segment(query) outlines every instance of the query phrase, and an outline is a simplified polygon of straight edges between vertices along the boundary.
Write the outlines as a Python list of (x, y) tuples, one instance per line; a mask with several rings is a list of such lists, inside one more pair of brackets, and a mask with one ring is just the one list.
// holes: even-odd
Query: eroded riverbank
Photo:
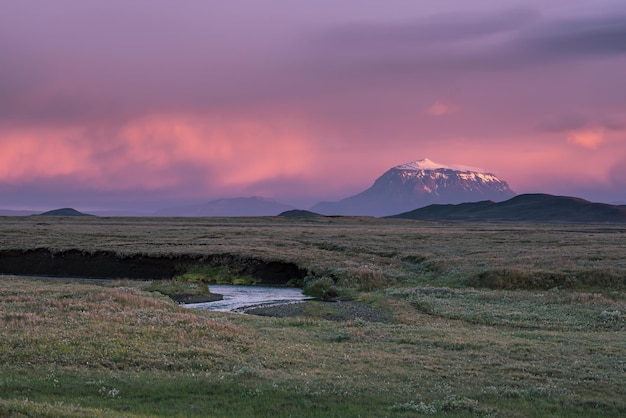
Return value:
[(139, 254), (119, 254), (112, 251), (95, 251), (91, 252), (78, 250), (53, 251), (46, 249), (26, 249), (24, 250), (0, 250), (0, 274), (37, 276), (120, 279), (140, 279), (149, 280), (170, 279), (188, 267), (197, 265), (229, 268), (238, 273), (248, 275), (264, 285), (284, 285), (291, 281), (302, 280), (307, 272), (294, 263), (256, 258), (233, 254), (190, 254), (162, 256)]

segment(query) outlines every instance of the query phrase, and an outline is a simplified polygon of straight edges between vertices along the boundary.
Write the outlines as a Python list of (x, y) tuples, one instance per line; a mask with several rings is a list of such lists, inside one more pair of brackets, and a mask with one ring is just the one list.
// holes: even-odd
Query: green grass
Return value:
[(180, 273), (174, 277), (174, 281), (189, 283), (201, 283), (205, 284), (212, 283), (238, 285), (254, 285), (259, 283), (259, 280), (249, 275), (237, 272), (227, 266), (192, 265), (188, 266), (179, 266)]
[(170, 296), (193, 295), (202, 295), (206, 296), (210, 295), (208, 285), (201, 282), (188, 282), (181, 280), (159, 280), (155, 281), (151, 281), (146, 283), (141, 289), (152, 292), (158, 292), (164, 295)]
[(315, 319), (316, 311), (304, 317), (278, 319), (184, 309), (167, 299), (143, 292), (121, 282), (112, 286), (1, 279), (0, 324), (3, 334), (0, 344), (0, 415), (75, 416), (251, 416), (414, 416), (415, 412), (435, 411), (438, 416), (507, 416), (518, 412), (524, 416), (615, 416), (626, 412), (623, 379), (625, 354), (624, 318), (602, 312), (624, 312), (624, 300), (602, 295), (556, 291), (546, 293), (471, 290), (440, 288), (396, 288), (369, 293), (366, 298), (374, 304), (383, 304), (395, 315), (394, 324), (369, 323), (361, 320), (338, 322)]
[(469, 323), (502, 327), (511, 327), (523, 329), (555, 330), (559, 331), (570, 330), (602, 330), (611, 329), (619, 331), (626, 329), (626, 317), (620, 313), (626, 313), (626, 303), (623, 293), (616, 292), (606, 295), (594, 293), (551, 291), (540, 292), (534, 291), (499, 291), (438, 288), (416, 288), (410, 289), (388, 290), (389, 294), (406, 301), (419, 311), (432, 316), (465, 321)]
[[(8, 402), (0, 400), (0, 415), (16, 412), (44, 414), (47, 408), (49, 416), (66, 415), (77, 409), (75, 416), (113, 416), (117, 414), (141, 416), (285, 416), (285, 412), (309, 417), (340, 416), (353, 416), (366, 413), (370, 408), (381, 410), (377, 405), (382, 399), (362, 399), (363, 404), (343, 403), (344, 397), (339, 394), (293, 392), (287, 388), (276, 387), (270, 383), (254, 381), (254, 376), (241, 375), (224, 381), (207, 374), (193, 374), (144, 372), (137, 375), (125, 376), (119, 373), (93, 375), (61, 372), (52, 372), (43, 378), (40, 374), (28, 375), (6, 371), (4, 380), (12, 383), (5, 385), (5, 397), (20, 399)], [(52, 393), (63, 400), (50, 402)]]
[(183, 292), (216, 275), (239, 276), (230, 269), (186, 267), (177, 281), (155, 282), (112, 281), (99, 284), (0, 278), (0, 416), (217, 416), (473, 416), (532, 416), (597, 417), (626, 415), (626, 293), (620, 280), (626, 277), (626, 248), (622, 226), (573, 225), (449, 224), (342, 218), (296, 221), (269, 219), (74, 219), (46, 225), (32, 219), (2, 218), (0, 222), (0, 249), (21, 248), (80, 249), (85, 251), (114, 250), (126, 254), (231, 254), (297, 263), (309, 273), (305, 282), (323, 292), (332, 287), (389, 312), (391, 323), (372, 323), (361, 320), (338, 322), (321, 319), (335, 309), (331, 303), (311, 306), (300, 317), (272, 318), (186, 309), (164, 296), (170, 285)]

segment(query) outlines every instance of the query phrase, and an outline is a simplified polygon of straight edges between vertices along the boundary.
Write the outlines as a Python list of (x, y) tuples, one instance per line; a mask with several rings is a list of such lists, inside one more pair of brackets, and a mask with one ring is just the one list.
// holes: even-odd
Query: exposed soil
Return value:
[(47, 249), (28, 249), (26, 250), (8, 250), (0, 251), (0, 274), (31, 275), (53, 276), (58, 277), (143, 279), (151, 280), (172, 278), (186, 265), (195, 265), (226, 266), (242, 274), (250, 275), (266, 285), (282, 285), (293, 279), (299, 280), (305, 277), (307, 271), (292, 263), (281, 261), (256, 259), (229, 254), (161, 256), (150, 256), (139, 254), (122, 255), (109, 251), (85, 252), (78, 250), (72, 250), (53, 252)]

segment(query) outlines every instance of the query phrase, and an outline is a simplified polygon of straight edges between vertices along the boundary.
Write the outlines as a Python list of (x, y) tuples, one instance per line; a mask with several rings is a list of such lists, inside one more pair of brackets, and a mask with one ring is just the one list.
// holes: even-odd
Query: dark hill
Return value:
[(474, 203), (466, 203), (455, 205), (433, 205), (392, 216), (390, 218), (399, 218), (421, 220), (454, 221), (512, 221), (535, 222), (587, 222), (591, 223), (604, 222), (626, 222), (626, 207), (600, 203), (593, 203), (576, 197), (556, 196), (545, 194), (523, 194), (502, 202), (485, 201)]
[(78, 211), (72, 208), (60, 208), (62, 209), (58, 209), (45, 212), (38, 215), (39, 216), (93, 216), (95, 215), (86, 214)]
[(278, 216), (290, 218), (306, 218), (319, 217), (323, 216), (323, 215), (313, 212), (305, 210), (289, 210), (281, 213)]

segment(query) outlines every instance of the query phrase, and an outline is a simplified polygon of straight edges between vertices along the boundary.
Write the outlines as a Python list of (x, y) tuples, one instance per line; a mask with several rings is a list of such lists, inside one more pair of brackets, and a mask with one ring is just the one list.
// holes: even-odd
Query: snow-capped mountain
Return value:
[(377, 179), (371, 187), (360, 193), (337, 202), (320, 202), (310, 209), (314, 212), (330, 215), (357, 215), (386, 216), (401, 213), (432, 204), (474, 202), (486, 200), (501, 201), (511, 198), (515, 195), (506, 182), (501, 180), (491, 173), (465, 166), (446, 166), (426, 159), (399, 165), (390, 169)]

